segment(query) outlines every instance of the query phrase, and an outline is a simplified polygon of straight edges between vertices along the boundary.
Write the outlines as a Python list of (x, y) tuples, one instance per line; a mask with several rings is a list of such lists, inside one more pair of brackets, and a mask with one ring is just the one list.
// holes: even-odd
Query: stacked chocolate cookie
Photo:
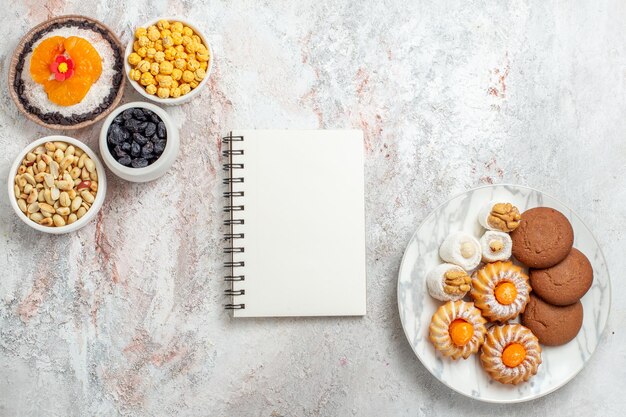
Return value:
[(583, 319), (583, 307), (580, 300), (593, 284), (593, 270), (589, 261), (583, 253), (573, 247), (574, 237), (572, 226), (566, 217), (555, 209), (544, 207), (529, 209), (521, 215), (520, 226), (510, 234), (513, 243), (512, 252), (515, 258), (529, 267), (530, 284), (533, 290), (530, 300), (522, 317), (522, 323), (534, 333), (542, 344), (550, 346), (562, 345), (576, 337), (582, 325)]

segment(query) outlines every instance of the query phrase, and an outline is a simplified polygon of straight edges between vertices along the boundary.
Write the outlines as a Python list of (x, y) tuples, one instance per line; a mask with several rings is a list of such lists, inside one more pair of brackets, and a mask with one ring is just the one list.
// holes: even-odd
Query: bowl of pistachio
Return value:
[(41, 138), (28, 145), (15, 159), (8, 176), (8, 188), (11, 205), (19, 218), (29, 226), (39, 231), (54, 234), (61, 234), (78, 230), (94, 219), (104, 202), (107, 182), (104, 168), (97, 156), (87, 145), (76, 139), (60, 135), (54, 135)]

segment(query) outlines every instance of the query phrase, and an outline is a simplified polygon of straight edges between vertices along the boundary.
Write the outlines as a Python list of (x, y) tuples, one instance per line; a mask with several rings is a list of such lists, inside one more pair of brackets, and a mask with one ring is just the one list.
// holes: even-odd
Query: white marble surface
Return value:
[[(149, 185), (131, 184), (112, 178), (103, 210), (95, 223), (70, 236), (43, 236), (29, 229), (11, 212), (5, 193), (0, 201), (0, 416), (172, 415), (259, 416), (422, 416), (623, 415), (626, 409), (623, 384), (626, 379), (626, 290), (623, 285), (626, 203), (626, 4), (621, 0), (585, 2), (520, 1), (516, 2), (364, 1), (343, 6), (334, 1), (276, 2), (149, 1), (3, 0), (0, 21), (2, 80), (6, 80), (10, 56), (20, 37), (35, 24), (58, 14), (81, 13), (103, 20), (127, 41), (134, 25), (160, 14), (192, 16), (207, 30), (217, 59), (209, 87), (192, 103), (168, 110), (181, 127), (181, 154), (169, 175)], [(531, 403), (499, 407), (472, 401), (442, 386), (416, 359), (402, 331), (396, 305), (396, 276), (403, 250), (418, 223), (438, 204), (464, 189), (491, 182), (523, 183), (546, 191), (571, 206), (594, 231), (606, 255), (613, 282), (613, 305), (606, 334), (588, 365), (567, 387)], [(231, 320), (222, 310), (221, 218), (219, 137), (231, 127), (363, 128), (366, 138), (368, 294), (368, 315), (360, 319)], [(11, 160), (28, 142), (49, 132), (20, 117), (3, 82), (0, 103), (0, 183), (5, 182)], [(100, 125), (75, 133), (80, 138), (95, 146)], [(138, 98), (129, 91), (126, 100)]]

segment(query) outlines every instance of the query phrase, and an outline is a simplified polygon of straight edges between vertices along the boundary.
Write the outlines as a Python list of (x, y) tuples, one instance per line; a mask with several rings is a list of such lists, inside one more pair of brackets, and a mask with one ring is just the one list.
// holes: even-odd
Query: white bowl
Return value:
[(195, 97), (206, 84), (211, 73), (214, 59), (213, 51), (205, 36), (198, 28), (198, 26), (186, 20), (173, 17), (159, 17), (145, 23), (145, 24), (137, 27), (148, 27), (155, 24), (160, 20), (167, 20), (168, 22), (179, 21), (190, 28), (202, 39), (203, 43), (208, 49), (210, 57), (204, 79), (200, 82), (198, 86), (186, 94), (177, 98), (172, 98), (162, 99), (155, 95), (148, 94), (143, 87), (136, 81), (131, 79), (129, 74), (132, 68), (128, 62), (128, 56), (133, 52), (134, 34), (134, 29), (131, 33), (132, 37), (125, 50), (124, 63), (125, 72), (130, 84), (137, 92), (147, 99), (162, 105), (178, 105), (186, 102)]
[[(168, 113), (161, 108), (153, 104), (145, 102), (131, 102), (116, 108), (105, 120), (102, 127), (99, 140), (99, 145), (101, 156), (106, 166), (115, 174), (121, 178), (133, 182), (146, 182), (154, 180), (165, 174), (175, 161), (178, 154), (180, 144), (179, 140), (178, 131), (175, 127)], [(165, 125), (167, 133), (167, 140), (165, 149), (159, 158), (152, 164), (142, 168), (138, 168), (128, 167), (121, 164), (116, 160), (108, 149), (107, 136), (110, 125), (115, 117), (128, 108), (141, 108), (151, 110), (159, 116)]]
[[(21, 151), (14, 161), (9, 172), (8, 181), (8, 188), (9, 200), (13, 209), (21, 220), (29, 226), (36, 230), (47, 233), (54, 234), (62, 234), (75, 231), (83, 227), (95, 217), (101, 208), (105, 198), (107, 185), (105, 169), (96, 154), (84, 143), (76, 139), (67, 136), (57, 135), (53, 135), (41, 138), (31, 143)], [(85, 215), (72, 224), (59, 227), (55, 227), (43, 226), (29, 219), (20, 209), (14, 194), (15, 177), (19, 166), (27, 153), (50, 141), (50, 142), (59, 141), (65, 142), (83, 150), (91, 159), (95, 164), (98, 177), (98, 190), (94, 202)]]

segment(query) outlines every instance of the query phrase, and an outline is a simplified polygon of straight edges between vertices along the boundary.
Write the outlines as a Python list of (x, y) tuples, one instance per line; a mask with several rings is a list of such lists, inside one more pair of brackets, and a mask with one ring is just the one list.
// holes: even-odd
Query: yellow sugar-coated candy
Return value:
[(164, 51), (165, 55), (165, 60), (169, 61), (173, 61), (175, 59), (177, 52), (175, 48), (171, 47), (170, 47)]
[(140, 38), (142, 36), (146, 36), (147, 34), (147, 29), (142, 27), (140, 27), (135, 30), (135, 36), (136, 38)]
[(182, 43), (183, 36), (179, 33), (177, 32), (175, 32), (171, 35), (174, 46), (175, 45), (181, 45)]
[(140, 47), (139, 43), (138, 41), (134, 41), (133, 44), (133, 51), (137, 51)]
[(182, 75), (182, 80), (186, 83), (188, 83), (194, 80), (195, 78), (193, 71), (185, 70)]
[(176, 80), (172, 79), (172, 83), (170, 89), (175, 88), (177, 88), (179, 86), (179, 82)]
[(184, 95), (190, 92), (191, 88), (189, 84), (185, 83), (183, 83), (179, 85), (179, 89), (181, 90), (181, 95)]
[(131, 79), (135, 81), (139, 81), (141, 76), (141, 72), (140, 71), (135, 69), (131, 69), (129, 72), (129, 75)]
[(182, 70), (178, 68), (174, 68), (172, 71), (171, 75), (173, 79), (177, 81), (181, 79), (182, 77)]
[(189, 84), (192, 89), (197, 87), (199, 84), (198, 82), (194, 80), (194, 81), (189, 82)]
[(176, 45), (175, 48), (179, 53), (185, 53), (184, 46), (182, 45)]
[(157, 51), (156, 50), (154, 47), (151, 47), (147, 49), (146, 53), (146, 57), (151, 60), (154, 59), (154, 55), (155, 55)]
[(184, 27), (182, 23), (180, 22), (175, 22), (171, 24), (170, 28), (172, 32), (175, 32), (182, 33)]
[(168, 29), (170, 28), (170, 24), (167, 20), (163, 19), (162, 19), (157, 22), (157, 28), (162, 30), (164, 29)]
[(170, 88), (172, 85), (173, 80), (172, 80), (171, 76), (159, 74), (156, 78), (158, 82), (160, 87)]
[(145, 89), (147, 93), (152, 95), (156, 94), (157, 90), (157, 87), (153, 84), (147, 85)]
[(200, 68), (198, 68), (194, 73), (194, 77), (196, 81), (200, 82), (204, 78), (206, 74), (204, 70)]
[(139, 47), (147, 47), (150, 41), (150, 39), (146, 36), (142, 36), (138, 38), (138, 43)]
[(182, 51), (178, 51), (176, 55), (177, 60), (179, 58), (180, 58), (186, 61), (189, 57), (189, 56), (184, 50)]
[(153, 62), (150, 66), (150, 73), (155, 76), (160, 73), (160, 67), (159, 63)]
[(181, 58), (177, 58), (174, 62), (174, 67), (178, 68), (178, 69), (182, 70), (186, 69), (187, 63), (185, 59)]
[(156, 51), (164, 51), (164, 48), (161, 40), (159, 40), (154, 43), (154, 47)]
[(134, 52), (129, 55), (128, 60), (129, 64), (134, 66), (138, 64), (141, 60), (141, 57), (135, 52)]
[(160, 73), (162, 74), (169, 75), (172, 73), (173, 69), (173, 64), (169, 61), (165, 61), (160, 64)]
[(180, 88), (172, 88), (170, 91), (170, 96), (173, 98), (177, 98), (181, 96), (181, 92)]
[(147, 86), (151, 84), (155, 84), (155, 82), (154, 78), (152, 74), (148, 72), (144, 72), (141, 76), (140, 80), (140, 84), (144, 85), (142, 86)]
[(206, 71), (208, 67), (208, 62), (204, 61), (205, 62), (200, 62), (200, 68), (201, 68)]
[(190, 54), (192, 54), (196, 52), (197, 48), (197, 44), (195, 43), (191, 43), (185, 46), (185, 51)]
[(157, 41), (160, 37), (160, 31), (154, 26), (150, 26), (148, 29), (147, 34), (147, 38), (152, 41)]
[(192, 29), (186, 26), (184, 28), (183, 26), (182, 34), (186, 36), (192, 36), (194, 33)]
[(146, 60), (142, 60), (137, 64), (136, 69), (137, 69), (143, 73), (150, 71), (150, 66), (151, 66), (150, 62)]
[(194, 59), (190, 59), (187, 63), (187, 69), (190, 71), (194, 71), (201, 67), (200, 66), (199, 62)]
[(160, 87), (157, 90), (157, 96), (162, 99), (169, 98), (170, 94), (170, 88)]
[(193, 41), (191, 37), (189, 36), (183, 36), (182, 39), (182, 45), (186, 47), (188, 45), (193, 43)]
[(147, 48), (144, 46), (139, 48), (136, 53), (141, 57), (146, 57), (147, 53)]
[(203, 54), (196, 53), (196, 60), (202, 62), (207, 62), (209, 59), (209, 53)]
[(164, 29), (163, 31), (162, 29), (160, 33), (161, 37), (162, 38), (163, 38), (171, 36), (172, 32), (168, 29)]
[(162, 43), (164, 47), (164, 48), (168, 49), (167, 48), (174, 46), (174, 44), (171, 36), (167, 36), (162, 38)]
[(159, 63), (163, 62), (165, 60), (165, 56), (164, 52), (160, 51), (159, 51), (155, 53), (154, 60)]

